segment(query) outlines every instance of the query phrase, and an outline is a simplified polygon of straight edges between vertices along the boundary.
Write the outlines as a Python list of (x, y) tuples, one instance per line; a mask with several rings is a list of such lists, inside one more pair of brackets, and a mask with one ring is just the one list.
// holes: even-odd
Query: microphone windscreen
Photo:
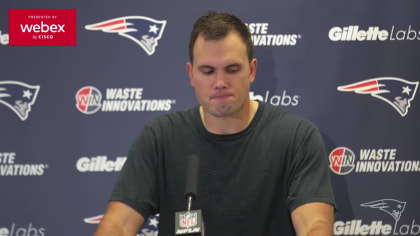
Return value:
[(185, 183), (185, 194), (187, 198), (191, 196), (195, 199), (197, 191), (198, 182), (199, 176), (199, 167), (200, 161), (198, 156), (196, 155), (189, 155), (187, 158), (186, 180)]

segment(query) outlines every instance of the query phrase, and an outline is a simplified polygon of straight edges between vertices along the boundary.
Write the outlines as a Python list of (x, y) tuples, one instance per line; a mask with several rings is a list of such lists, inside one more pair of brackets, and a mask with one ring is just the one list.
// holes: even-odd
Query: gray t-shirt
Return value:
[(335, 205), (329, 174), (326, 151), (319, 132), (313, 124), (282, 109), (265, 103), (259, 103), (259, 107), (250, 125), (244, 130), (236, 134), (220, 135), (209, 133), (202, 124), (198, 107), (183, 111), (161, 116), (148, 123), (133, 144), (129, 152), (128, 158), (121, 172), (110, 200), (121, 201), (139, 212), (145, 218), (152, 214), (160, 213), (159, 235), (174, 235), (175, 211), (186, 211), (186, 200), (184, 194), (187, 155), (196, 154), (200, 160), (200, 168), (198, 192), (192, 208), (202, 210), (206, 235), (236, 235), (240, 236), (253, 235), (295, 235), (290, 215), (293, 210), (303, 204), (311, 202), (325, 202)]

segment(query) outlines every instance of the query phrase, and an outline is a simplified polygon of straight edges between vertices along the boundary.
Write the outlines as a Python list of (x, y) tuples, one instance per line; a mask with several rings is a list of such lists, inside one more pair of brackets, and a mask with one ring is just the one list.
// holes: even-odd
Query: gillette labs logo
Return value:
[(1, 29), (0, 31), (0, 45), (8, 45), (9, 43), (9, 34), (5, 33), (2, 33)]
[(367, 30), (360, 29), (360, 25), (351, 25), (345, 27), (335, 26), (330, 29), (328, 34), (330, 41), (388, 41), (399, 41), (408, 40), (406, 41), (420, 40), (420, 31), (416, 30), (413, 30), (411, 24), (407, 28), (399, 29), (393, 25), (390, 29), (382, 29), (378, 26), (371, 26), (367, 28)]
[(83, 157), (79, 158), (76, 164), (76, 169), (80, 172), (117, 172), (121, 170), (127, 158), (125, 157), (118, 157), (114, 160), (109, 160), (107, 156), (97, 156), (93, 157)]
[(256, 93), (252, 91), (251, 90), (249, 94), (251, 100), (257, 100), (263, 102), (269, 103), (276, 106), (297, 106), (301, 97), (300, 95), (294, 95), (292, 96), (287, 94), (287, 92), (285, 89), (282, 93), (282, 95), (275, 95), (277, 94), (272, 95), (271, 96), (270, 91), (267, 90), (264, 95), (254, 94)]

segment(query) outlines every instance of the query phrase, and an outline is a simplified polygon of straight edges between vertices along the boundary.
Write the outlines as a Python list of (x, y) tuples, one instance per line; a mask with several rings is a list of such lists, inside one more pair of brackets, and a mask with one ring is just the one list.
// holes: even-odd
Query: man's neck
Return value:
[(257, 101), (252, 101), (250, 100), (248, 104), (245, 104), (245, 107), (241, 113), (242, 114), (237, 114), (233, 116), (225, 117), (216, 117), (209, 114), (204, 111), (202, 106), (200, 106), (200, 114), (203, 124), (208, 131), (215, 134), (233, 134), (238, 133), (242, 131), (247, 128), (253, 119), (257, 111), (259, 104)]

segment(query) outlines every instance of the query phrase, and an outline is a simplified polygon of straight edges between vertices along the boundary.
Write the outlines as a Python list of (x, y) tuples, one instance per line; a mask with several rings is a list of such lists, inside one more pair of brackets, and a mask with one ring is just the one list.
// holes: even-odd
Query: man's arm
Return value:
[(143, 216), (129, 206), (123, 203), (116, 201), (110, 201), (106, 212), (95, 233), (94, 236), (132, 236), (137, 235), (140, 228), (143, 224), (145, 220)]
[(317, 202), (313, 202), (302, 205), (296, 208), (291, 214), (292, 221), (296, 232), (298, 236), (333, 236), (334, 213), (334, 209), (333, 205), (327, 203)]

